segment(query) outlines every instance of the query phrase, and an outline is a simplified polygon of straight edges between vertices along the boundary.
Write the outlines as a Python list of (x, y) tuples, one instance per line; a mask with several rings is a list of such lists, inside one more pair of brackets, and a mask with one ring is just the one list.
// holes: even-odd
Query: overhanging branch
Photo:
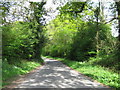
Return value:
[(104, 23), (106, 24), (111, 22), (116, 19), (118, 19), (118, 17), (114, 17), (116, 18), (113, 18), (109, 21)]

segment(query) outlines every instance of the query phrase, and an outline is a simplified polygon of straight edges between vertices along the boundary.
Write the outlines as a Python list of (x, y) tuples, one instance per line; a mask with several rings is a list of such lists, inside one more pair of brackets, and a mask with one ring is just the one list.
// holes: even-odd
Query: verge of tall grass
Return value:
[(29, 73), (30, 71), (41, 65), (41, 62), (37, 62), (33, 61), (22, 60), (21, 62), (17, 62), (13, 64), (8, 64), (7, 61), (4, 61), (2, 64), (2, 83), (3, 81), (2, 86), (4, 87), (6, 85), (10, 84), (10, 83), (6, 81), (10, 81), (8, 80), (10, 79), (17, 76)]
[(2, 87), (2, 59), (0, 59), (0, 90)]

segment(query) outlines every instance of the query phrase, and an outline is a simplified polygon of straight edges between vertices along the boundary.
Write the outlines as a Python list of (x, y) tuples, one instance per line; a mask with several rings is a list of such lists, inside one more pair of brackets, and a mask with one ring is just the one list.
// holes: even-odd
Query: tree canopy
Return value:
[[(119, 57), (120, 39), (119, 41), (120, 33), (117, 38), (113, 36), (111, 31), (113, 24), (112, 26), (112, 21), (117, 18), (118, 24), (118, 32), (119, 34), (120, 25), (119, 14), (120, 10), (119, 9), (120, 7), (119, 2), (112, 3), (113, 5), (108, 7), (110, 8), (109, 9), (105, 9), (103, 3), (101, 2), (94, 4), (95, 3), (90, 1), (82, 2), (68, 2), (63, 5), (59, 6), (59, 8), (57, 8), (59, 11), (58, 15), (48, 23), (45, 22), (46, 20), (45, 16), (49, 13), (45, 10), (46, 1), (38, 2), (34, 2), (30, 1), (32, 2), (27, 2), (29, 6), (25, 6), (25, 2), (1, 2), (2, 16), (2, 23), (1, 27), (3, 32), (2, 36), (3, 38), (3, 61), (6, 61), (10, 63), (10, 64), (21, 60), (21, 58), (30, 60), (34, 59), (38, 61), (41, 60), (41, 55), (47, 55), (55, 57), (63, 57), (71, 60), (84, 62), (85, 61), (89, 61), (91, 57), (97, 60), (93, 62), (101, 65), (101, 62), (103, 66), (112, 67), (109, 63), (113, 63), (113, 66), (117, 69), (119, 69)], [(114, 17), (109, 21), (106, 20), (105, 14), (104, 10), (111, 10), (115, 11), (113, 17), (116, 13), (118, 17)], [(15, 59), (17, 58), (18, 60)], [(104, 64), (102, 63), (105, 62)]]

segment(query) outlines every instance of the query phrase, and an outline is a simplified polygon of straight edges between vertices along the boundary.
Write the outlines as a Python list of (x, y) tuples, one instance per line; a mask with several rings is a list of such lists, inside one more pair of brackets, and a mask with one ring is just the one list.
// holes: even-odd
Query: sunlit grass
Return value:
[(0, 90), (2, 87), (2, 59), (0, 59)]
[[(74, 69), (80, 72), (80, 73), (84, 73), (83, 74), (88, 76), (94, 79), (95, 80), (97, 80), (99, 82), (109, 86), (117, 89), (120, 90), (120, 86), (119, 75), (118, 73), (111, 70), (107, 68), (99, 66), (100, 65), (95, 65), (91, 63), (87, 62), (83, 62), (73, 61), (61, 58), (54, 58), (52, 59), (56, 59), (61, 61), (65, 64)], [(47, 58), (53, 58), (48, 56), (47, 56)]]
[(2, 65), (2, 82), (3, 80), (2, 86), (9, 84), (7, 81), (12, 78), (16, 76), (25, 74), (32, 70), (38, 66), (40, 66), (40, 62), (29, 61), (23, 60), (22, 59), (21, 63), (16, 62), (14, 65), (8, 64), (8, 63), (4, 61)]

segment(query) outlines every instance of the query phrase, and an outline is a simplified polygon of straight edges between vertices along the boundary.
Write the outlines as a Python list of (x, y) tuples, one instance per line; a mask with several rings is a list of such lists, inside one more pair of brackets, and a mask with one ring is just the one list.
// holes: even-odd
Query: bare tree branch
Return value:
[(113, 18), (109, 21), (104, 23), (106, 24), (111, 22), (116, 19), (118, 19), (118, 17), (114, 17), (116, 18)]

